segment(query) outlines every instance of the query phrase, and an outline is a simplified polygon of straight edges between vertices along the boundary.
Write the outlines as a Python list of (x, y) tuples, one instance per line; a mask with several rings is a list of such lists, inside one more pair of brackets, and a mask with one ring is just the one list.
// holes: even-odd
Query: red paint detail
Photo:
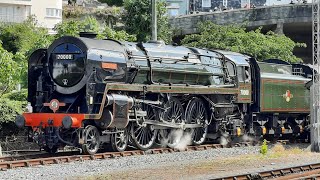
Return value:
[(72, 127), (74, 128), (78, 128), (82, 127), (82, 121), (85, 120), (85, 114), (74, 114), (56, 113), (24, 113), (23, 115), (26, 120), (25, 125), (25, 126), (36, 127), (40, 126), (41, 125), (43, 127), (48, 127), (48, 120), (53, 120), (53, 125), (49, 125), (51, 126), (56, 127), (61, 127), (62, 125), (62, 119), (66, 116), (70, 116), (72, 119)]
[(67, 105), (64, 103), (60, 103), (59, 100), (55, 99), (53, 99), (49, 102), (51, 103), (43, 103), (44, 106), (49, 106), (49, 107), (54, 113), (61, 107)]
[(290, 97), (291, 99), (291, 95), (290, 90), (287, 90), (286, 93), (286, 97)]

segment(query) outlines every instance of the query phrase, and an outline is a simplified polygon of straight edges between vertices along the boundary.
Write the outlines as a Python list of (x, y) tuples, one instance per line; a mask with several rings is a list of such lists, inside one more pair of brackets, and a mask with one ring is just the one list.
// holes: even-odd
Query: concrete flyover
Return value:
[(294, 54), (303, 59), (305, 63), (310, 63), (312, 60), (312, 4), (287, 4), (289, 5), (259, 7), (252, 9), (241, 9), (213, 12), (195, 14), (176, 17), (170, 20), (171, 24), (176, 30), (176, 35), (181, 36), (189, 34), (199, 33), (197, 27), (198, 22), (211, 21), (217, 24), (225, 25), (232, 24), (243, 24), (249, 29), (254, 29), (261, 26), (263, 27), (263, 33), (271, 30), (277, 33), (283, 33), (292, 39), (297, 42), (304, 42), (307, 44), (307, 48), (297, 48), (294, 50)]

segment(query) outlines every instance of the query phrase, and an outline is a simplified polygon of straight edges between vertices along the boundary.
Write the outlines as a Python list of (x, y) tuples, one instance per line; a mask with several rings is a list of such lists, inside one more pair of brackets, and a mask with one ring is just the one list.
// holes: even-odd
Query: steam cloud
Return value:
[(224, 146), (228, 144), (230, 141), (228, 138), (229, 135), (227, 133), (223, 133), (220, 138), (220, 144)]
[[(192, 131), (185, 131), (181, 129), (177, 129), (177, 130), (172, 129), (169, 134), (166, 138), (162, 138), (161, 141), (161, 146), (164, 147), (169, 146), (167, 147), (174, 148), (180, 150), (185, 150), (188, 145), (191, 145), (192, 141)], [(162, 137), (164, 137), (163, 135)]]

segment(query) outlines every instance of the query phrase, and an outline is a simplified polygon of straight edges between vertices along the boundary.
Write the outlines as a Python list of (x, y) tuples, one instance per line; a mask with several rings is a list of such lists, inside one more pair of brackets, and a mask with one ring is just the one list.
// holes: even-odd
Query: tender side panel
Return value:
[(261, 112), (292, 112), (296, 113), (301, 112), (310, 112), (309, 105), (310, 92), (305, 87), (305, 81), (295, 80), (286, 80), (276, 79), (262, 78), (261, 89), (261, 100), (260, 104), (261, 108)]

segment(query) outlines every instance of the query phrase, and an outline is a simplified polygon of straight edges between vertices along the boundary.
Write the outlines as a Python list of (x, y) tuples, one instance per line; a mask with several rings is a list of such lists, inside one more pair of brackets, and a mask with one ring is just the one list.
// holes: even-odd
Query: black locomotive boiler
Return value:
[(28, 127), (30, 140), (37, 142), (39, 146), (50, 152), (54, 152), (59, 148), (67, 145), (82, 148), (84, 153), (93, 154), (104, 144), (109, 145), (116, 151), (124, 151), (130, 143), (139, 149), (146, 150), (165, 139), (169, 147), (173, 147), (180, 141), (171, 133), (178, 129), (192, 134), (191, 138), (192, 144), (197, 145), (204, 143), (207, 139), (218, 139), (223, 134), (227, 134), (232, 137), (248, 134), (256, 136), (271, 135), (278, 138), (283, 134), (288, 134), (293, 137), (298, 136), (304, 132), (308, 124), (309, 104), (309, 91), (304, 85), (310, 80), (310, 68), (303, 65), (291, 65), (279, 60), (259, 63), (249, 56), (237, 53), (167, 45), (160, 42), (143, 43), (121, 42), (110, 39), (100, 40), (92, 38), (64, 36), (56, 40), (46, 49), (39, 49), (34, 52), (29, 59), (28, 79), (28, 100), (31, 104), (32, 108), (21, 116), (17, 117), (16, 124), (20, 127)]

